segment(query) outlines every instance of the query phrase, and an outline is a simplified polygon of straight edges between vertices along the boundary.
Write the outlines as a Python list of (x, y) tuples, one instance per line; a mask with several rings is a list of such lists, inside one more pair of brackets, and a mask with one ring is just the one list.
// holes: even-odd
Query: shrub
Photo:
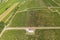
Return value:
[(5, 25), (5, 24), (2, 20), (0, 23), (0, 33), (2, 31)]

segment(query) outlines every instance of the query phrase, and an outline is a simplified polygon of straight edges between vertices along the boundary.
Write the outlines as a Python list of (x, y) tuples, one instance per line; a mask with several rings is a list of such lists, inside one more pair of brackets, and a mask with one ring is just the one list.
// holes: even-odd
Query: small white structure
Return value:
[(35, 34), (35, 29), (33, 28), (27, 28), (26, 31), (27, 36), (28, 35), (32, 35)]

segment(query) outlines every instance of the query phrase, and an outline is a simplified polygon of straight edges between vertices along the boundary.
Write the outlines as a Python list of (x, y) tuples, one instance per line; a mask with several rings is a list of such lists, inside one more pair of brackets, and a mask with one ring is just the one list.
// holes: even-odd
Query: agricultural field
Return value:
[(11, 0), (13, 1), (9, 0), (5, 3), (1, 3), (0, 8), (0, 15), (6, 10), (13, 4), (18, 1), (16, 0)]
[[(2, 21), (5, 24), (0, 26), (6, 26), (7, 25), (12, 17), (14, 15), (16, 10), (17, 10), (17, 7), (18, 5), (15, 8), (13, 8), (14, 7), (13, 5), (16, 5), (17, 3), (20, 3), (25, 0), (13, 0), (11, 1), (11, 0), (8, 0), (8, 1), (3, 3), (2, 2), (0, 3), (0, 8), (1, 10), (0, 10), (0, 21)], [(4, 27), (0, 27), (2, 30)], [(20, 1), (18, 2), (18, 1)], [(11, 11), (9, 12), (9, 11)], [(16, 3), (16, 4), (15, 3)], [(13, 8), (13, 9), (12, 8)], [(12, 9), (12, 10), (11, 9)]]
[(47, 9), (46, 10), (42, 9), (38, 9), (32, 8), (34, 9), (29, 9), (29, 11), (21, 12), (17, 13), (13, 19), (10, 25), (10, 27), (22, 27), (27, 26), (25, 27), (32, 26), (30, 27), (35, 26), (60, 26), (59, 22), (60, 24), (60, 17), (59, 19), (60, 15), (56, 12), (52, 12)]
[(59, 33), (60, 29), (50, 29), (52, 30), (46, 29), (47, 30), (44, 29), (42, 30), (36, 30), (36, 34), (37, 40), (60, 40), (59, 36), (60, 38), (60, 31)]
[(60, 37), (59, 39), (60, 35), (60, 31), (59, 33), (60, 29), (60, 0), (8, 0), (8, 1), (4, 3), (0, 3), (0, 40), (60, 40)]
[(60, 40), (59, 36), (60, 38), (60, 31), (59, 33), (60, 30), (58, 29), (54, 30), (54, 29), (50, 30), (36, 30), (34, 35), (28, 35), (27, 36), (26, 31), (22, 30), (11, 30), (5, 31), (3, 35), (0, 39), (1, 40)]
[[(26, 1), (26, 4), (25, 1), (23, 3), (25, 4), (19, 5), (15, 15), (16, 14), (15, 17), (12, 20), (11, 22), (10, 25), (9, 25), (10, 27), (24, 27), (25, 26), (25, 27), (31, 26), (31, 27), (34, 26), (34, 27), (37, 27), (37, 26), (42, 26), (42, 27), (45, 27), (46, 26), (46, 27), (49, 26), (50, 27), (50, 26), (53, 26), (56, 27), (56, 26), (60, 26), (60, 18), (59, 17), (60, 17), (60, 13), (59, 12), (60, 11), (59, 5), (56, 5), (60, 3), (57, 3), (58, 1), (57, 2), (56, 1), (54, 2), (52, 0), (30, 0), (30, 1), (28, 1), (28, 0)], [(35, 1), (33, 2), (33, 1)], [(28, 2), (29, 2), (29, 3)], [(56, 3), (55, 2), (56, 2)]]
[[(0, 11), (1, 12), (1, 15), (0, 15), (0, 34), (2, 30), (4, 29), (4, 27), (6, 26), (6, 23), (4, 22), (5, 20), (4, 19), (5, 19), (6, 15), (9, 17), (8, 15), (12, 15), (7, 13), (9, 13), (8, 10), (7, 10), (9, 7), (11, 8), (10, 6), (12, 6), (15, 2), (18, 2), (13, 0), (11, 1), (11, 0), (8, 0), (6, 3), (1, 3), (1, 5), (0, 5), (1, 7), (0, 8), (1, 10)], [(4, 4), (4, 5), (3, 5)], [(10, 10), (10, 9), (9, 9)], [(10, 11), (11, 12), (11, 11)], [(7, 14), (8, 14), (8, 15)], [(3, 20), (4, 20), (4, 21)]]
[[(25, 37), (26, 39), (26, 34), (24, 33), (27, 33), (23, 30), (8, 30), (10, 31), (5, 31), (5, 32), (1, 38), (0, 39), (1, 40), (26, 40)], [(14, 35), (13, 36), (13, 34), (14, 34)]]

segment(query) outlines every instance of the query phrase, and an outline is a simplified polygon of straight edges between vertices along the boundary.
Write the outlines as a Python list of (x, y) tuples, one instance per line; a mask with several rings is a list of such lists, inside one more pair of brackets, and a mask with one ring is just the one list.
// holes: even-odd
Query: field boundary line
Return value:
[[(47, 9), (49, 7), (52, 8), (60, 8), (60, 7), (52, 7), (48, 6), (48, 7), (41, 7), (42, 10), (42, 8)], [(36, 9), (38, 8), (34, 7), (32, 8), (36, 8)], [(31, 8), (30, 7), (30, 9), (31, 9)], [(39, 9), (40, 9), (40, 8), (39, 7)]]
[(23, 9), (25, 10), (17, 11), (16, 12), (16, 13), (28, 11), (28, 9)]
[[(28, 8), (20, 11), (17, 11), (16, 13), (28, 11), (30, 11)], [(48, 10), (46, 9), (34, 9), (37, 10)]]
[(40, 29), (60, 29), (60, 27), (9, 27), (5, 29), (8, 30), (17, 30), (21, 29), (19, 30), (24, 29), (24, 30), (28, 28)]
[(0, 34), (0, 39), (1, 37), (6, 30), (6, 27), (5, 27)]
[(60, 5), (60, 4), (58, 4), (55, 0), (51, 0), (58, 5), (59, 7)]

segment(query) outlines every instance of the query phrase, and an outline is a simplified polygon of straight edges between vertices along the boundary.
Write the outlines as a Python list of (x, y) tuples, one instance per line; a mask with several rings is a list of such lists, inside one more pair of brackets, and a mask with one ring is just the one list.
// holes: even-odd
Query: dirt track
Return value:
[(24, 30), (28, 28), (39, 29), (60, 29), (60, 27), (9, 27), (5, 29), (8, 30), (23, 30), (24, 28)]

